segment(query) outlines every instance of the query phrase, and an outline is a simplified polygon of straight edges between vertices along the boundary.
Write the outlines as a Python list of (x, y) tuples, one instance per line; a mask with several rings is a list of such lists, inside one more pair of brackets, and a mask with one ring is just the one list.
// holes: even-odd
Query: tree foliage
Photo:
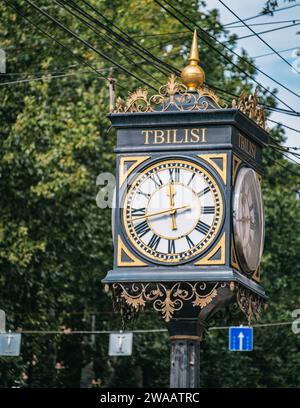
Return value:
[[(52, 331), (65, 330), (65, 334), (23, 334), (21, 357), (12, 359), (0, 358), (1, 387), (77, 387), (81, 384), (99, 386), (168, 386), (169, 348), (167, 335), (145, 334), (136, 335), (133, 358), (115, 359), (107, 357), (108, 339), (106, 335), (90, 336), (67, 334), (69, 330), (118, 330), (122, 327), (119, 318), (113, 315), (111, 301), (100, 282), (112, 264), (112, 245), (109, 209), (98, 209), (95, 199), (97, 193), (96, 178), (100, 172), (115, 172), (114, 137), (108, 118), (108, 83), (78, 62), (77, 55), (96, 67), (108, 78), (111, 64), (42, 17), (24, 1), (13, 2), (32, 22), (50, 33), (67, 46), (73, 53), (67, 52), (37, 30), (4, 2), (0, 6), (2, 25), (0, 44), (7, 54), (7, 75), (2, 75), (1, 82), (56, 73), (76, 73), (74, 76), (2, 86), (0, 117), (1, 121), (0, 160), (1, 190), (0, 225), (0, 307), (6, 311), (9, 329)], [(263, 317), (264, 321), (287, 321), (291, 319), (291, 311), (299, 306), (300, 267), (298, 261), (300, 235), (299, 198), (299, 179), (285, 169), (297, 172), (298, 168), (270, 149), (265, 156), (266, 176), (263, 184), (266, 210), (266, 247), (263, 262), (264, 284), (270, 297), (269, 310)], [(201, 386), (239, 387), (298, 386), (297, 366), (300, 355), (298, 339), (287, 326), (280, 328), (261, 328), (255, 334), (256, 350), (249, 356), (232, 355), (227, 352), (226, 331), (210, 332), (203, 344)], [(184, 66), (191, 40), (191, 34), (152, 0), (88, 0), (115, 24), (160, 58), (180, 69)], [(73, 16), (55, 1), (43, 0), (38, 4), (108, 56), (153, 85), (166, 82), (166, 77), (157, 68), (133, 54), (122, 44), (112, 45)], [(202, 42), (200, 48), (201, 63), (210, 82), (226, 91), (236, 93), (253, 88), (251, 82)], [(216, 37), (228, 40), (231, 47), (235, 48), (235, 41), (222, 26), (216, 9), (208, 12), (203, 1), (177, 1), (177, 7)], [(113, 75), (117, 80), (118, 95), (123, 96), (140, 86), (139, 81), (114, 68)], [(164, 328), (163, 324), (153, 312), (147, 311), (127, 328)], [(280, 143), (284, 137), (283, 130), (277, 127), (272, 134)], [(244, 61), (236, 62), (251, 75), (256, 73)], [(213, 323), (223, 325), (228, 320), (222, 314)], [(168, 36), (149, 36), (160, 33), (175, 33)], [(84, 2), (78, 2), (86, 11), (91, 12)], [(270, 104), (275, 105), (275, 100), (262, 96)]]

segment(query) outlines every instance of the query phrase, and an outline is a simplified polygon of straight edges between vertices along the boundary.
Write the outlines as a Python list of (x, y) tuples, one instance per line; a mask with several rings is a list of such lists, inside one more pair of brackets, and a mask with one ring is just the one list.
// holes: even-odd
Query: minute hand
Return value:
[(185, 205), (185, 206), (178, 207), (166, 209), (167, 210), (163, 210), (156, 212), (152, 213), (143, 215), (143, 216), (134, 217), (134, 220), (136, 220), (144, 218), (148, 218), (150, 217), (159, 215), (167, 213), (171, 213), (171, 214), (175, 212), (176, 211), (187, 208), (191, 207), (189, 205)]

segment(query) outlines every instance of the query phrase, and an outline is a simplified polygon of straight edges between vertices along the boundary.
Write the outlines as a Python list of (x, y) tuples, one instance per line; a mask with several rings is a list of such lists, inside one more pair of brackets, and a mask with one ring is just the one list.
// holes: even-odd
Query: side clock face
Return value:
[(195, 163), (185, 160), (163, 160), (150, 166), (137, 175), (125, 196), (123, 212), (123, 222), (127, 236), (135, 250), (145, 257), (160, 263), (184, 263), (198, 255), (207, 248), (214, 239), (220, 229), (223, 216), (223, 200), (217, 183), (207, 171)]
[(240, 264), (244, 272), (254, 272), (259, 265), (263, 250), (264, 236), (264, 218), (262, 196), (260, 185), (255, 171), (249, 168), (244, 167), (239, 171), (236, 180), (233, 197), (233, 226), (236, 249)]

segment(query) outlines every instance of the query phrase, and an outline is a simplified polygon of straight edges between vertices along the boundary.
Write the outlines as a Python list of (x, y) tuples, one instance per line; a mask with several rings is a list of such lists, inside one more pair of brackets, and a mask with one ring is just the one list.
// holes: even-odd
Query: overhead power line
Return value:
[[(166, 0), (162, 0), (167, 4), (175, 11), (186, 19), (199, 29), (203, 33), (208, 36), (223, 47), (253, 68), (264, 75), (271, 80), (297, 96), (294, 92), (284, 85), (275, 79), (270, 76), (243, 57), (238, 54), (213, 36), (208, 32), (201, 27), (194, 21), (179, 10)], [(221, 56), (228, 62), (235, 67), (247, 77), (254, 82), (280, 102), (296, 114), (298, 113), (284, 101), (276, 95), (276, 94), (265, 87), (258, 81), (232, 61), (232, 59), (223, 54), (219, 49), (212, 45), (204, 38), (201, 40), (206, 43), (209, 47)], [(170, 10), (158, 0), (154, 0), (157, 4), (165, 10), (182, 24), (192, 32), (194, 30), (179, 17)]]
[(129, 69), (125, 68), (108, 56), (101, 51), (96, 48), (91, 44), (87, 41), (83, 39), (73, 31), (65, 26), (59, 21), (42, 9), (29, 0), (25, 0), (30, 6), (50, 20), (54, 23), (54, 25), (60, 28), (69, 34), (87, 47), (92, 50), (103, 58), (119, 68), (127, 74), (135, 78), (136, 80), (155, 90), (157, 89), (144, 80), (128, 70)]
[[(49, 33), (38, 26), (25, 16), (18, 8), (11, 4), (6, 0), (3, 1), (8, 5), (8, 6), (16, 11), (18, 15), (19, 15), (23, 18), (37, 30), (50, 39), (59, 45), (84, 65), (88, 67), (98, 75), (100, 74), (100, 77), (102, 74), (89, 63), (86, 61), (81, 57), (77, 55), (71, 50), (58, 40), (54, 37), (49, 34)], [(106, 78), (107, 81), (110, 82), (110, 78)], [(122, 84), (118, 86), (122, 87)]]
[[(282, 53), (294, 50), (298, 48), (299, 50), (300, 48), (299, 46), (296, 46), (294, 47), (282, 50), (277, 51), (277, 52)], [(256, 59), (272, 55), (275, 53), (272, 52), (270, 53), (262, 54), (257, 56), (251, 57), (254, 59)]]
[[(273, 28), (274, 29), (265, 30), (255, 34), (251, 34), (242, 36), (236, 38), (236, 40), (241, 40), (249, 38), (256, 36), (263, 40), (263, 42), (265, 42), (267, 44), (259, 35), (278, 31), (284, 29), (297, 26), (300, 25), (300, 23), (294, 23), (296, 24), (292, 24), (281, 27)], [(268, 45), (269, 48), (272, 49), (272, 47)], [(275, 53), (276, 53), (276, 51), (272, 51)], [(250, 26), (246, 27), (248, 28), (249, 27), (250, 29)]]
[(71, 9), (60, 1), (55, 1), (56, 3), (62, 7), (69, 13), (76, 18), (83, 24), (86, 26), (101, 38), (113, 47), (115, 42), (116, 44), (117, 42), (118, 47), (116, 47), (116, 51), (124, 57), (127, 61), (131, 62), (131, 65), (136, 67), (145, 74), (150, 77), (155, 81), (157, 81), (157, 80), (152, 74), (148, 72), (144, 69), (139, 64), (135, 62), (133, 58), (127, 55), (126, 54), (123, 49), (119, 46), (120, 44), (113, 38), (108, 36), (107, 34), (103, 33), (96, 29), (90, 23), (80, 16), (79, 16)]
[[(95, 335), (99, 334), (100, 335), (105, 334), (105, 335), (114, 333), (118, 332), (123, 333), (123, 330), (81, 330), (76, 330), (66, 329), (64, 330), (19, 330), (20, 333), (25, 334), (46, 334), (76, 335)], [(136, 334), (159, 333), (168, 333), (167, 329), (139, 329), (135, 330), (127, 330), (124, 332), (130, 332)], [(293, 322), (275, 322), (273, 323), (255, 324), (250, 327), (256, 328), (277, 327), (289, 325), (293, 325)], [(227, 330), (232, 326), (216, 326), (208, 328), (209, 331), (218, 330)]]
[[(292, 8), (300, 6), (300, 3), (297, 4), (288, 6), (280, 8), (277, 9), (272, 12), (273, 14), (277, 12), (286, 10)], [(267, 16), (269, 15), (266, 13), (259, 13), (259, 14), (243, 19), (245, 21), (249, 21), (260, 17)], [(225, 26), (227, 26), (239, 23), (239, 20), (238, 20), (236, 21), (235, 21), (225, 24)]]
[[(291, 23), (295, 24), (296, 22), (300, 21), (300, 20), (296, 19), (291, 19), (293, 20), (283, 20), (277, 21), (265, 22), (255, 23), (249, 24), (250, 28), (252, 26), (259, 26), (263, 25), (263, 26), (267, 25), (282, 24), (287, 23)], [(245, 27), (244, 23), (243, 25), (239, 25), (232, 27), (235, 28), (245, 28)]]

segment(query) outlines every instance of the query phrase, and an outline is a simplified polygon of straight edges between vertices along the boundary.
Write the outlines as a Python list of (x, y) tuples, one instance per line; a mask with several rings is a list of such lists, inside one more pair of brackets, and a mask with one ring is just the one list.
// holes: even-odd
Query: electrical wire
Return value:
[[(59, 45), (79, 61), (84, 65), (88, 67), (97, 74), (99, 75), (100, 74), (101, 76), (100, 71), (99, 71), (92, 66), (91, 64), (86, 61), (81, 57), (77, 55), (71, 50), (54, 37), (49, 34), (49, 33), (38, 26), (25, 16), (18, 8), (11, 4), (6, 0), (3, 1), (8, 5), (8, 6), (16, 11), (18, 15), (19, 15), (23, 18), (29, 23), (37, 30), (53, 41)], [(112, 81), (108, 78), (105, 79), (109, 82)], [(126, 89), (123, 86), (118, 84), (121, 88)]]
[[(295, 23), (299, 21), (300, 21), (299, 19), (294, 19), (292, 20), (283, 20), (279, 21), (265, 22), (249, 24), (250, 28), (252, 26), (259, 26), (264, 25), (262, 26), (269, 25), (280, 24), (287, 23), (291, 23), (289, 22)], [(235, 28), (245, 28), (245, 27), (244, 23), (243, 25), (239, 25), (232, 27)]]
[[(276, 9), (277, 10), (272, 11), (273, 14), (280, 11), (284, 11), (284, 10), (300, 6), (300, 3), (297, 4), (288, 6)], [(261, 13), (256, 15), (243, 19), (245, 21), (249, 21), (263, 16), (267, 16), (269, 14), (265, 13)], [(235, 21), (225, 24), (225, 26), (227, 26), (239, 23), (239, 20), (238, 20), (236, 21)]]
[[(165, 70), (163, 72), (157, 62), (153, 61), (153, 57), (151, 60), (145, 56), (143, 52), (135, 47), (132, 47), (129, 40), (124, 38), (113, 30), (108, 26), (104, 24), (79, 6), (75, 4), (68, 2), (67, 5), (61, 3), (66, 3), (66, 1), (60, 1), (59, 2), (63, 7), (67, 7), (71, 8), (83, 17), (87, 19), (98, 27), (99, 26), (113, 36), (111, 38), (106, 34), (101, 34), (108, 38), (112, 41), (117, 45), (116, 49), (119, 50), (120, 48), (120, 43), (122, 43), (125, 47), (127, 49), (133, 54), (144, 59), (147, 62), (152, 64), (150, 65), (155, 65), (159, 71), (165, 74)], [(86, 24), (89, 24), (91, 28), (92, 26), (95, 33), (95, 27), (90, 25), (85, 19)], [(99, 35), (100, 34), (98, 29), (97, 31)]]
[[(70, 329), (67, 329), (58, 331), (54, 330), (22, 330), (16, 331), (22, 334), (50, 334), (73, 335), (77, 335), (75, 334), (84, 335), (108, 334), (121, 333), (128, 332), (136, 334), (155, 333), (168, 333), (168, 329), (152, 329), (130, 330), (125, 331), (121, 330), (94, 330), (88, 331), (90, 330), (76, 330), (74, 331)], [(250, 327), (256, 328), (269, 327), (276, 327), (290, 325), (294, 322), (275, 322), (273, 323), (255, 324)], [(218, 330), (228, 330), (231, 326), (219, 326), (213, 327), (208, 328), (209, 331)], [(244, 328), (245, 326), (240, 325)]]
[[(243, 57), (238, 54), (213, 36), (201, 27), (194, 21), (187, 16), (186, 16), (179, 10), (166, 0), (162, 0), (167, 4), (175, 11), (189, 21), (195, 26), (203, 33), (207, 35), (222, 46), (235, 55), (240, 59), (256, 70), (264, 75), (271, 80), (297, 96), (299, 96), (283, 84), (278, 81), (270, 76)], [(280, 98), (276, 94), (265, 87), (258, 81), (232, 61), (232, 59), (223, 54), (220, 50), (213, 46), (206, 40), (202, 37), (202, 41), (206, 43), (209, 47), (221, 56), (232, 65), (234, 66), (247, 77), (253, 81), (263, 89), (288, 108), (295, 113), (297, 112)], [(171, 15), (192, 32), (194, 30), (188, 25), (180, 18), (166, 7), (158, 0), (153, 0)]]
[[(265, 44), (269, 44), (261, 37), (260, 38), (260, 34), (264, 34), (277, 31), (288, 28), (293, 27), (300, 25), (300, 23), (296, 23), (294, 24), (288, 25), (281, 27), (276, 28), (263, 31), (259, 32), (260, 33), (246, 35), (239, 37), (236, 38), (236, 40), (241, 40), (249, 38), (256, 36), (262, 40)], [(269, 48), (275, 51), (272, 52), (276, 54), (278, 53), (274, 50), (274, 48), (268, 45)], [(288, 62), (289, 61), (284, 60), (283, 57), (278, 54), (281, 58), (282, 59), (290, 65)], [(249, 27), (250, 30), (252, 31), (252, 30), (248, 25), (247, 28)]]
[[(91, 24), (71, 10), (66, 6), (63, 2), (55, 0), (55, 2), (59, 5), (60, 5), (68, 12), (80, 21), (91, 30), (101, 38), (103, 39), (109, 44), (113, 47), (113, 43), (117, 43), (117, 41), (107, 35), (102, 33), (98, 30), (94, 28)], [(125, 54), (125, 53), (119, 46), (117, 47), (116, 48), (117, 52), (121, 54), (126, 60), (132, 63), (131, 65), (136, 67), (141, 71), (154, 80), (157, 81), (157, 80), (152, 74), (148, 72), (135, 62), (134, 63), (133, 58)]]
[(156, 91), (156, 88), (144, 80), (122, 66), (104, 53), (96, 48), (91, 44), (87, 41), (83, 39), (78, 35), (70, 29), (63, 25), (62, 23), (42, 9), (34, 4), (31, 0), (25, 0), (26, 4), (27, 3), (33, 8), (49, 20), (52, 20), (53, 24), (69, 34), (74, 38), (99, 55), (103, 58), (108, 61), (112, 64), (116, 66), (130, 76), (134, 77), (138, 81), (142, 83), (152, 89)]
[[(263, 54), (256, 56), (252, 57), (252, 59), (256, 59), (272, 55), (275, 53), (272, 52), (270, 53)], [(295, 46), (295, 47), (290, 48), (278, 51), (280, 53), (281, 53), (294, 50), (298, 48), (299, 50), (300, 48), (300, 47)]]
[[(75, 76), (83, 74), (92, 74), (92, 72), (91, 71), (87, 71), (85, 72), (81, 72), (65, 74), (57, 75), (44, 76), (35, 78), (30, 78), (19, 80), (6, 82), (0, 83), (0, 86), (13, 85), (18, 84), (31, 82), (35, 81), (50, 80), (59, 78), (63, 78), (68, 77)], [(105, 77), (101, 77), (97, 76), (98, 79), (108, 80), (109, 79)]]
[[(82, 0), (82, 4), (83, 3), (104, 20), (108, 25), (105, 25), (106, 30), (107, 30), (115, 35), (117, 35), (120, 40), (124, 43), (124, 36), (125, 38), (125, 42), (132, 47), (144, 53), (150, 60), (152, 65), (162, 64), (162, 61), (157, 57), (151, 53), (144, 47), (136, 41), (130, 36), (121, 29), (97, 9), (88, 2), (86, 0)], [(167, 63), (164, 63), (165, 68), (172, 73), (174, 72), (174, 67), (173, 67)], [(76, 2), (72, 0), (68, 0), (68, 4), (72, 4), (73, 7), (79, 8)], [(121, 34), (116, 33), (110, 28), (113, 27), (121, 33)], [(97, 20), (100, 24), (99, 20)]]

